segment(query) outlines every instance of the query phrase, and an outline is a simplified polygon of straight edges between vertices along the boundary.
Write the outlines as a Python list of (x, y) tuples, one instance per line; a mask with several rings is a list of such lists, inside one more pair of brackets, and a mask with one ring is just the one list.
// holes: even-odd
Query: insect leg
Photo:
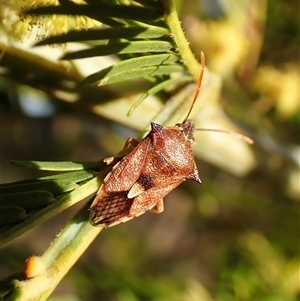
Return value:
[(122, 152), (127, 149), (129, 145), (133, 145), (131, 146), (135, 147), (141, 142), (131, 137), (129, 137), (126, 141), (124, 146), (121, 152)]
[(150, 210), (148, 211), (151, 213), (159, 214), (163, 212), (164, 210), (164, 203), (162, 198), (161, 200), (159, 200), (155, 206)]

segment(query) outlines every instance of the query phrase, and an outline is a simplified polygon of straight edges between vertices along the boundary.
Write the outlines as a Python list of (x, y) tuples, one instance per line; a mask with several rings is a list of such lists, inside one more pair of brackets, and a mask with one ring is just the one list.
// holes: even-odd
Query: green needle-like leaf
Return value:
[(14, 160), (10, 160), (10, 164), (11, 163), (18, 166), (28, 168), (39, 170), (50, 171), (77, 171), (87, 169), (94, 169), (98, 170), (102, 168), (102, 167), (106, 167), (106, 165), (100, 162), (75, 162), (67, 161), (65, 162), (61, 161), (57, 162), (43, 161), (26, 161)]
[(111, 44), (95, 46), (92, 48), (69, 53), (65, 54), (61, 59), (66, 60), (87, 58), (89, 57), (102, 56), (112, 54), (135, 53), (139, 53), (160, 52), (166, 52), (173, 48), (173, 46), (170, 42), (160, 41), (133, 41), (131, 42), (126, 42)]
[(120, 72), (113, 75), (103, 77), (105, 72), (100, 71), (99, 73), (93, 74), (89, 76), (83, 81), (81, 85), (85, 85), (92, 84), (100, 80), (99, 86), (113, 83), (125, 80), (133, 79), (141, 77), (150, 76), (155, 76), (169, 74), (175, 72), (179, 72), (184, 70), (184, 67), (179, 65), (168, 65), (166, 66), (156, 66), (148, 67), (133, 69), (126, 71)]
[(99, 81), (99, 85), (106, 85), (115, 82), (132, 79), (139, 77), (160, 75), (165, 74), (169, 74), (173, 72), (181, 71), (184, 69), (182, 65), (172, 64), (178, 60), (177, 56), (173, 54), (160, 54), (156, 55), (149, 55), (137, 58), (129, 59), (125, 61), (120, 62), (110, 67), (105, 68), (100, 71), (90, 75), (82, 82), (82, 85), (92, 84)]
[(39, 190), (45, 191), (49, 191), (55, 195), (64, 193), (75, 189), (78, 187), (78, 183), (85, 181), (94, 177), (98, 173), (90, 171), (79, 171), (77, 172), (73, 172), (62, 174), (44, 177), (39, 178), (34, 180), (27, 180), (13, 183), (3, 184), (0, 186), (0, 190), (1, 194), (21, 193)]
[(65, 34), (50, 37), (35, 44), (35, 46), (39, 46), (51, 44), (73, 42), (100, 40), (117, 39), (153, 39), (162, 37), (168, 34), (168, 30), (166, 28), (151, 26), (147, 27), (121, 27), (109, 28), (97, 29), (82, 31), (70, 31)]
[(54, 195), (51, 193), (47, 191), (35, 190), (37, 191), (31, 191), (23, 193), (19, 193), (3, 194), (0, 195), (0, 210), (2, 210), (3, 206), (7, 206), (11, 205), (20, 207), (26, 209), (35, 209), (46, 206), (55, 201)]
[(20, 207), (16, 206), (1, 206), (0, 209), (0, 225), (1, 227), (6, 225), (9, 224), (19, 222), (26, 219), (28, 216), (28, 215), (24, 209)]

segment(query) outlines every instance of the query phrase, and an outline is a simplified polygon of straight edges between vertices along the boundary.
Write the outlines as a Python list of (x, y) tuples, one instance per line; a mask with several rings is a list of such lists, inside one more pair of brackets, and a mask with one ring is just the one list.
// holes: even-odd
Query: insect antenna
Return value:
[[(191, 112), (198, 97), (200, 90), (204, 73), (205, 67), (205, 56), (203, 52), (201, 50), (200, 56), (201, 64), (201, 68), (197, 84), (197, 88), (194, 95), (193, 100), (187, 115), (184, 121), (184, 122), (188, 119)], [(243, 140), (249, 144), (253, 144), (254, 142), (252, 139), (246, 136), (235, 132), (225, 130), (217, 129), (199, 128), (194, 130), (199, 131), (206, 131), (223, 133), (228, 134), (237, 138)]]
[(228, 134), (237, 138), (243, 140), (249, 144), (253, 144), (255, 142), (252, 139), (244, 135), (234, 132), (225, 130), (217, 129), (201, 128), (197, 128), (194, 130), (199, 131), (205, 131), (216, 132)]
[(195, 92), (193, 100), (187, 115), (183, 122), (183, 123), (188, 119), (191, 112), (198, 97), (200, 90), (204, 73), (205, 65), (205, 56), (203, 52), (201, 50), (200, 56), (201, 64), (201, 68), (200, 73), (198, 78), (197, 87), (196, 91)]

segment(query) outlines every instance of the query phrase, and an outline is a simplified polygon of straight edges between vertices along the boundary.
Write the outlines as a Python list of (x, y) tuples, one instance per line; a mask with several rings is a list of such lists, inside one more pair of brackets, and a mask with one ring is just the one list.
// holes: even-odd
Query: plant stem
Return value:
[(182, 28), (181, 23), (178, 17), (177, 11), (173, 1), (171, 0), (161, 0), (162, 4), (164, 8), (165, 15), (164, 17), (171, 31), (172, 36), (178, 48), (178, 50), (183, 60), (183, 62), (187, 67), (190, 73), (193, 77), (196, 83), (200, 72), (200, 65), (191, 51), (189, 44), (185, 36)]
[(78, 259), (85, 251), (91, 243), (103, 228), (91, 226), (88, 220), (88, 209), (89, 205), (87, 203), (60, 233), (41, 257), (29, 257), (26, 264), (25, 272), (26, 280), (18, 282), (15, 291), (5, 300), (12, 301), (30, 301), (35, 300), (41, 301), (46, 300), (66, 274)]

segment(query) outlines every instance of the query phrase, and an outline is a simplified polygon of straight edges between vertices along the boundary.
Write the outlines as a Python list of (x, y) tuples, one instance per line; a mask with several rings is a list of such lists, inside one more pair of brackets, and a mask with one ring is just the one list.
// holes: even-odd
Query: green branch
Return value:
[(200, 65), (193, 54), (189, 46), (189, 44), (185, 36), (182, 28), (181, 23), (178, 17), (177, 11), (173, 1), (171, 0), (162, 0), (165, 15), (164, 18), (169, 27), (171, 31), (173, 40), (174, 40), (184, 64), (185, 64), (196, 83), (200, 72)]
[(28, 258), (26, 264), (24, 273), (27, 279), (14, 281), (15, 289), (7, 298), (4, 298), (5, 301), (28, 301), (37, 300), (42, 301), (47, 299), (54, 290), (61, 280), (80, 257), (103, 228), (91, 226), (88, 220), (88, 210), (89, 204), (86, 204), (79, 212), (67, 225), (60, 233), (41, 257), (37, 257), (33, 256)]

